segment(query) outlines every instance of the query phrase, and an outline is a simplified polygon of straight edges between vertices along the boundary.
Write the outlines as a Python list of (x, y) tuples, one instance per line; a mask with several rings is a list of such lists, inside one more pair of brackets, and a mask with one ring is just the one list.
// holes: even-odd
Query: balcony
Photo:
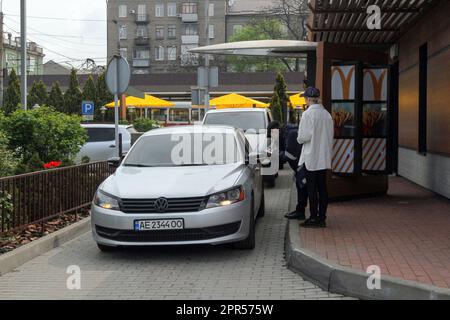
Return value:
[(148, 24), (149, 22), (149, 15), (147, 14), (136, 14), (135, 17), (135, 23), (138, 24)]
[(150, 59), (134, 58), (133, 57), (132, 66), (135, 67), (150, 67)]
[(182, 22), (187, 23), (193, 23), (198, 22), (198, 14), (196, 13), (182, 13), (181, 16)]
[(191, 44), (199, 45), (199, 36), (197, 35), (182, 35), (182, 44), (186, 45)]
[(135, 45), (138, 46), (148, 46), (150, 42), (150, 41), (149, 37), (145, 36), (136, 36), (135, 39)]

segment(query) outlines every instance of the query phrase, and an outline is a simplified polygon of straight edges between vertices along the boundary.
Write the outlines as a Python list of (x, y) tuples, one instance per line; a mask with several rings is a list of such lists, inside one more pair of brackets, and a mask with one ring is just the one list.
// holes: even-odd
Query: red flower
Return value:
[(51, 161), (43, 165), (44, 169), (48, 169), (55, 168), (59, 167), (62, 163), (61, 161)]

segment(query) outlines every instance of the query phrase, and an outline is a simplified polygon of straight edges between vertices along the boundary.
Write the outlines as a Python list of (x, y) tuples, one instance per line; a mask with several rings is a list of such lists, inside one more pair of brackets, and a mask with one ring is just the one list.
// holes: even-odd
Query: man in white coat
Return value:
[(330, 113), (325, 109), (323, 105), (319, 104), (320, 92), (317, 88), (309, 87), (304, 94), (308, 107), (307, 111), (303, 113), (300, 123), (298, 137), (298, 143), (303, 144), (303, 148), (299, 162), (299, 167), (305, 166), (305, 171), (310, 209), (310, 218), (301, 224), (301, 226), (311, 228), (317, 228), (326, 227), (326, 218), (328, 203), (327, 178), (327, 172), (331, 167), (332, 148), (334, 137), (334, 124)]

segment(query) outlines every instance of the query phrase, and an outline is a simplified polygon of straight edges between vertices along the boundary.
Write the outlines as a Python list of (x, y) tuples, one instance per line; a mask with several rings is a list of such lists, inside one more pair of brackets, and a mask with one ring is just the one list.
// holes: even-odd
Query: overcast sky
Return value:
[[(45, 55), (44, 61), (53, 60), (57, 62), (67, 62), (75, 66), (79, 65), (87, 58), (95, 58), (98, 64), (105, 65), (107, 56), (106, 41), (106, 0), (27, 0), (28, 32), (28, 41), (34, 41), (43, 47)], [(5, 33), (11, 32), (14, 36), (19, 36), (16, 32), (20, 32), (20, 0), (3, 0), (3, 11), (5, 15), (4, 28)], [(79, 21), (81, 20), (101, 20), (99, 21)]]

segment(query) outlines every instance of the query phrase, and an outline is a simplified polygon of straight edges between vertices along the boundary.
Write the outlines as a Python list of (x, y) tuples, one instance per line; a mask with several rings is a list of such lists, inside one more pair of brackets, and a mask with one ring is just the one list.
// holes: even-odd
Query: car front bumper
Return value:
[[(224, 207), (206, 209), (196, 212), (151, 214), (129, 214), (119, 211), (107, 210), (93, 204), (91, 210), (91, 215), (92, 231), (94, 239), (99, 244), (111, 246), (144, 246), (177, 245), (211, 244), (216, 245), (240, 241), (246, 239), (249, 233), (250, 219), (250, 201), (247, 199), (244, 201)], [(134, 224), (135, 220), (169, 219), (180, 219), (184, 220), (184, 230), (158, 231), (134, 231)]]

